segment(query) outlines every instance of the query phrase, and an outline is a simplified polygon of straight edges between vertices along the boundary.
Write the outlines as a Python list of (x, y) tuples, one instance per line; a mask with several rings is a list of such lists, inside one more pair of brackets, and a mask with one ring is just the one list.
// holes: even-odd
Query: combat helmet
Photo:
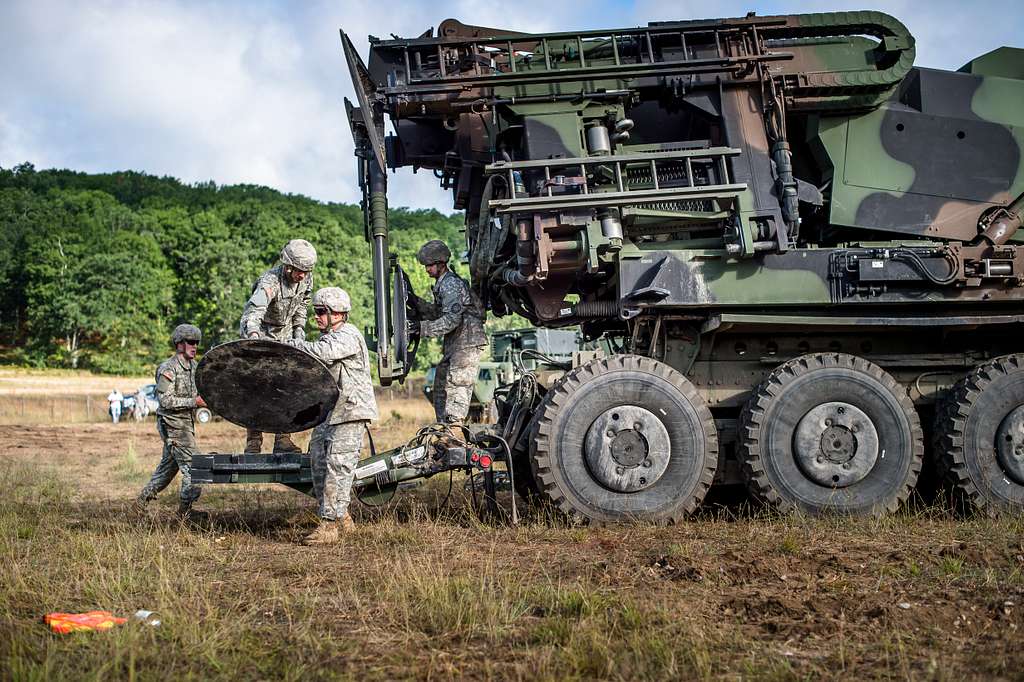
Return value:
[(342, 289), (337, 287), (324, 287), (316, 291), (313, 297), (312, 303), (314, 307), (325, 307), (334, 312), (342, 313), (351, 311), (351, 301), (348, 293)]
[(280, 255), (280, 259), (284, 264), (304, 272), (309, 272), (313, 270), (317, 260), (317, 254), (315, 249), (311, 243), (303, 239), (293, 239), (288, 242), (282, 250)]
[(202, 339), (202, 334), (198, 327), (191, 324), (184, 323), (176, 326), (172, 333), (171, 338), (172, 345), (176, 346), (180, 343), (186, 340), (195, 340), (200, 343)]
[(449, 248), (443, 241), (434, 239), (427, 242), (420, 248), (417, 254), (417, 258), (420, 263), (425, 266), (437, 263), (447, 263), (450, 259), (452, 254)]

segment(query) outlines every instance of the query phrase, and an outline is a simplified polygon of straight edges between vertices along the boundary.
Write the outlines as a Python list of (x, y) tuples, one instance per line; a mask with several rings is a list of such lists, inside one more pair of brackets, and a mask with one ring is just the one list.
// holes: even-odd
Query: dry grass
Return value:
[[(282, 487), (209, 487), (198, 506), (211, 512), (210, 525), (197, 529), (173, 523), (174, 489), (163, 492), (147, 520), (130, 517), (122, 509), (159, 459), (160, 445), (151, 423), (0, 427), (0, 677), (16, 679), (109, 678), (351, 679), (820, 679), (1020, 679), (1024, 663), (1021, 634), (1024, 623), (1024, 522), (1019, 518), (957, 520), (935, 508), (880, 520), (781, 518), (735, 507), (705, 510), (698, 518), (675, 527), (579, 528), (538, 517), (518, 527), (479, 524), (458, 480), (447, 508), (439, 509), (449, 484), (440, 476), (383, 509), (354, 508), (359, 530), (337, 547), (305, 548), (297, 543), (308, 527), (289, 526), (289, 515), (313, 508), (310, 499)], [(85, 611), (98, 607), (126, 615), (140, 608), (160, 611), (165, 623), (156, 629), (130, 623), (109, 632), (54, 636), (40, 621), (46, 611)], [(385, 421), (373, 428), (378, 447), (389, 447), (407, 438), (431, 413), (423, 401), (382, 405)], [(245, 434), (229, 424), (213, 423), (198, 431), (203, 449), (227, 452), (239, 447)]]
[(100, 375), (78, 370), (27, 369), (23, 368), (0, 367), (0, 396), (21, 395), (41, 395), (47, 397), (58, 395), (101, 395), (105, 397), (115, 386), (123, 392), (136, 390), (140, 386), (153, 382), (153, 376), (120, 376)]
[[(101, 376), (79, 371), (39, 370), (0, 368), (0, 425), (39, 424), (96, 423), (109, 422), (107, 395), (115, 386), (124, 393), (130, 393), (151, 382), (153, 378)], [(434, 417), (432, 408), (422, 395), (421, 388), (410, 386), (378, 390), (382, 421), (390, 420), (407, 428), (414, 424), (428, 424)], [(129, 421), (129, 417), (124, 415), (122, 420)], [(390, 395), (400, 396), (389, 400)]]

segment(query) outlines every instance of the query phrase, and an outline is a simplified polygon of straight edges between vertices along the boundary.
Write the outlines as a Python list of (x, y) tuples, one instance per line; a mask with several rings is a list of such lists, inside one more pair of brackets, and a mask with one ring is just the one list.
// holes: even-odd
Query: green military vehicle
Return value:
[(578, 357), (574, 368), (549, 383), (524, 377), (503, 401), (498, 431), (511, 443), (514, 472), (540, 499), (574, 516), (597, 520), (680, 520), (695, 510), (713, 484), (743, 482), (756, 499), (782, 510), (868, 514), (895, 510), (911, 496), (923, 467), (933, 467), (959, 503), (982, 510), (1024, 509), (1024, 231), (1024, 51), (1003, 46), (952, 72), (914, 66), (915, 39), (900, 22), (884, 13), (865, 11), (651, 23), (643, 27), (536, 34), (446, 22), (416, 38), (373, 39), (365, 64), (343, 33), (342, 41), (359, 102), (347, 105), (363, 182), (366, 230), (374, 265), (378, 362), (382, 383), (401, 379), (410, 367), (405, 280), (388, 247), (386, 166), (431, 169), (464, 214), (472, 285), (493, 316), (517, 313), (541, 328), (579, 327), (587, 340), (602, 339), (614, 351), (601, 357)]
[[(496, 392), (499, 388), (511, 385), (525, 372), (561, 372), (571, 364), (574, 352), (578, 349), (578, 333), (574, 330), (523, 328), (518, 329), (495, 331), (490, 334), (492, 360), (480, 362), (478, 374), (470, 404), (469, 421), (477, 423), (496, 422), (499, 416), (495, 399)], [(435, 368), (431, 367), (427, 372), (423, 391), (428, 401), (432, 401)]]

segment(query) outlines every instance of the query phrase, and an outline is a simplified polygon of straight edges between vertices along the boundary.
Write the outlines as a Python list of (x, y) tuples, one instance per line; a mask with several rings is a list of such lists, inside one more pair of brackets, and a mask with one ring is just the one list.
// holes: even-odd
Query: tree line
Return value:
[[(175, 325), (187, 321), (201, 327), (206, 348), (236, 338), (242, 308), (258, 275), (277, 262), (279, 251), (289, 239), (304, 238), (316, 246), (319, 257), (314, 276), (316, 286), (342, 286), (352, 295), (352, 322), (362, 329), (373, 324), (371, 260), (358, 205), (327, 203), (254, 185), (185, 184), (176, 179), (135, 172), (89, 174), (67, 170), (37, 170), (29, 163), (9, 169), (0, 168), (0, 359), (33, 366), (83, 368), (106, 373), (147, 373), (170, 353), (169, 334)], [(416, 249), (427, 239), (443, 238), (457, 255), (464, 250), (461, 214), (444, 215), (434, 210), (391, 209), (392, 248), (420, 296), (429, 296), (431, 281), (415, 260)], [(422, 368), (439, 357), (436, 341), (421, 348), (417, 364)], [(311, 338), (317, 333), (311, 314), (306, 331)]]

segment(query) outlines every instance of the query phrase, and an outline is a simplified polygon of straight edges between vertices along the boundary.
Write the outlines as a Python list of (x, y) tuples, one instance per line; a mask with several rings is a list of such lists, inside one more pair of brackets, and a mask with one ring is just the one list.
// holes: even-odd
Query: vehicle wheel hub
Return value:
[(588, 468), (596, 480), (608, 489), (619, 492), (636, 492), (650, 487), (660, 479), (668, 465), (671, 452), (668, 431), (662, 423), (652, 412), (637, 406), (620, 406), (605, 411), (592, 423), (585, 438), (584, 455)]
[(1024, 404), (1009, 413), (1003, 420), (998, 429), (996, 439), (996, 447), (997, 459), (1001, 467), (1010, 479), (1024, 486)]
[(793, 437), (794, 456), (802, 472), (817, 484), (828, 487), (846, 487), (864, 479), (873, 468), (879, 457), (879, 441), (876, 428), (868, 416), (858, 408), (845, 402), (830, 402), (818, 405), (805, 414), (799, 423)]

